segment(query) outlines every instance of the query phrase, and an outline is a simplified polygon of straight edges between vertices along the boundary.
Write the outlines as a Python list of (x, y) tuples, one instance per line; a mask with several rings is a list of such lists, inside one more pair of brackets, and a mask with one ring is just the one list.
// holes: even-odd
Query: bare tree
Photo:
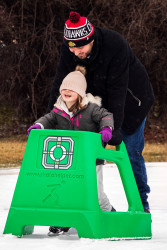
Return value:
[(9, 103), (14, 107), (18, 115), (27, 118), (30, 122), (44, 113), (46, 109), (51, 86), (59, 59), (59, 51), (63, 36), (64, 23), (68, 16), (70, 11), (78, 11), (81, 15), (88, 16), (93, 25), (105, 27), (113, 29), (121, 33), (128, 41), (135, 53), (140, 59), (146, 67), (154, 89), (156, 97), (156, 102), (152, 114), (157, 117), (167, 110), (167, 74), (166, 68), (167, 40), (167, 1), (161, 0), (150, 0), (146, 1), (138, 0), (134, 1), (130, 0), (89, 0), (83, 1), (75, 0), (49, 0), (45, 1), (33, 0), (6, 0), (0, 2), (0, 54), (1, 58), (0, 69), (0, 100), (4, 102)]

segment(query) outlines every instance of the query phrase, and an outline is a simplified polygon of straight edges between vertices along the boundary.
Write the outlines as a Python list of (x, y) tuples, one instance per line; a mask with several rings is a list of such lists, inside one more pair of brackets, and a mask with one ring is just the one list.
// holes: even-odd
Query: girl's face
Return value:
[(75, 92), (71, 90), (64, 89), (61, 91), (61, 95), (68, 108), (70, 108), (77, 100), (79, 95)]

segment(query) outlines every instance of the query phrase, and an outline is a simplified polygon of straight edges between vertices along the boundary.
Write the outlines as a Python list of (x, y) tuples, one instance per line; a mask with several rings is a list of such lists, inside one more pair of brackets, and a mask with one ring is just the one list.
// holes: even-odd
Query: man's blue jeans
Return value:
[(122, 129), (121, 131), (123, 135), (123, 140), (126, 146), (126, 147), (129, 157), (132, 167), (136, 181), (140, 195), (141, 199), (144, 209), (149, 209), (149, 204), (147, 200), (148, 196), (146, 194), (150, 192), (150, 188), (147, 183), (147, 176), (145, 164), (144, 159), (142, 155), (142, 152), (144, 148), (144, 130), (146, 118), (144, 120), (140, 126), (138, 128), (133, 134), (129, 135)]

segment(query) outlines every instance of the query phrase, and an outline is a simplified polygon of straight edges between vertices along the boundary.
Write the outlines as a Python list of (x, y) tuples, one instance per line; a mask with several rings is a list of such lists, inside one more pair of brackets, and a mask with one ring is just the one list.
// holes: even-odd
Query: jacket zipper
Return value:
[(141, 106), (141, 100), (134, 95), (132, 91), (128, 88), (129, 89), (127, 89), (134, 99), (138, 102), (138, 106)]

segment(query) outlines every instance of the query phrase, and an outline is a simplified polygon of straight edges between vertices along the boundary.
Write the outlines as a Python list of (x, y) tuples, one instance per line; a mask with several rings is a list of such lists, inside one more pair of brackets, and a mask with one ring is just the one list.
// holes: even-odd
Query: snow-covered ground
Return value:
[[(147, 163), (148, 182), (151, 188), (151, 193), (149, 196), (149, 200), (151, 208), (152, 220), (152, 239), (148, 240), (130, 240), (114, 241), (91, 239), (78, 238), (77, 232), (73, 229), (72, 229), (66, 234), (55, 237), (51, 237), (47, 236), (48, 231), (48, 227), (35, 227), (34, 233), (32, 235), (24, 236), (21, 239), (11, 235), (3, 235), (3, 232), (5, 225), (13, 194), (19, 171), (19, 169), (1, 169), (0, 172), (0, 250), (12, 250), (10, 249), (24, 250), (28, 249), (35, 250), (41, 250), (43, 249), (48, 250), (55, 249), (59, 250), (63, 249), (82, 250), (99, 250), (103, 249), (126, 250), (132, 249), (139, 250), (139, 249), (146, 250), (167, 250), (167, 197), (166, 193), (167, 189), (167, 163)], [(114, 166), (108, 165), (104, 167), (104, 188), (111, 202), (118, 211), (127, 211), (127, 204), (122, 185), (117, 168)], [(105, 228), (101, 229), (105, 231)]]

